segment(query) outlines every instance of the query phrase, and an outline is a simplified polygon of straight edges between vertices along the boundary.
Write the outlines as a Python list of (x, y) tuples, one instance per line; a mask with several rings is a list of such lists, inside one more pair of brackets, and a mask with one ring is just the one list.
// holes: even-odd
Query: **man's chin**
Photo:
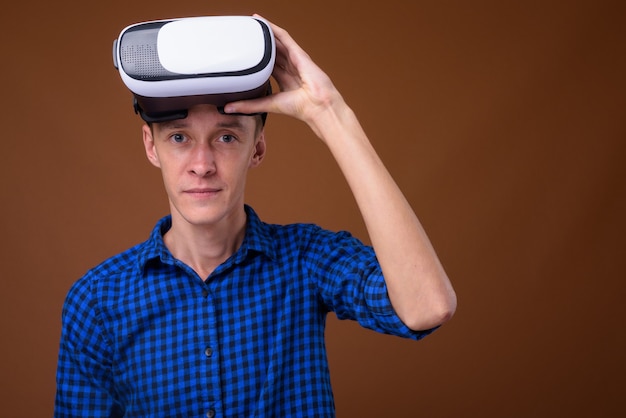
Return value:
[(243, 205), (242, 205), (240, 210), (236, 212), (233, 210), (224, 210), (224, 208), (217, 210), (205, 207), (183, 212), (172, 212), (173, 222), (183, 222), (191, 226), (209, 228), (227, 224), (230, 223), (238, 223), (243, 215), (244, 220), (245, 218), (245, 211)]

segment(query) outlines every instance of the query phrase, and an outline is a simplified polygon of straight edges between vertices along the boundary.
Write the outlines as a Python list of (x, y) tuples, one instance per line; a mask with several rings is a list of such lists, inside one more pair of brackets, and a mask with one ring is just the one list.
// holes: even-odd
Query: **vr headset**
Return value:
[[(163, 122), (187, 117), (188, 109), (197, 104), (214, 104), (222, 113), (224, 105), (233, 101), (257, 98), (271, 94), (270, 78), (275, 62), (275, 42), (273, 33), (267, 22), (256, 17), (240, 16), (205, 16), (144, 22), (125, 27), (113, 44), (113, 59), (115, 68), (119, 70), (122, 81), (133, 94), (135, 111), (145, 122)], [(264, 123), (267, 114), (262, 114)]]

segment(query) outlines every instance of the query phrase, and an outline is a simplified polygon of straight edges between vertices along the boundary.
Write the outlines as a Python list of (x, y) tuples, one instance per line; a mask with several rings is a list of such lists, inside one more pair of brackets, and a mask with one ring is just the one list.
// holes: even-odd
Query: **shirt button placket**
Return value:
[(203, 322), (202, 327), (206, 332), (204, 339), (205, 344), (201, 354), (205, 361), (206, 372), (204, 374), (208, 391), (205, 401), (205, 416), (208, 418), (213, 418), (217, 416), (222, 407), (221, 392), (220, 394), (221, 382), (219, 368), (219, 355), (218, 351), (219, 343), (218, 336), (216, 330), (217, 326), (215, 301), (210, 288), (204, 287), (202, 294), (204, 300), (203, 305)]

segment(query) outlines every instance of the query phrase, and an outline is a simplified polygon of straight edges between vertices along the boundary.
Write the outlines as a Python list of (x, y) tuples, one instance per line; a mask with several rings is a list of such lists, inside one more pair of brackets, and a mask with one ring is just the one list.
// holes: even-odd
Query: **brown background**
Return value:
[[(62, 300), (70, 284), (94, 264), (146, 238), (156, 220), (168, 211), (158, 171), (146, 162), (140, 142), (140, 122), (131, 110), (130, 97), (112, 66), (111, 44), (123, 26), (142, 20), (204, 14), (261, 14), (285, 27), (331, 76), (357, 113), (381, 155), (423, 221), (458, 292), (459, 308), (453, 321), (419, 344), (373, 333), (330, 316), (327, 339), (339, 417), (498, 417), (611, 416), (622, 408), (625, 391), (624, 268), (626, 124), (624, 1), (503, 2), (390, 0), (382, 2), (319, 0), (314, 2), (260, 1), (108, 1), (12, 2), (4, 7), (2, 26), (2, 105), (0, 129), (2, 213), (0, 389), (2, 417), (51, 416)], [(302, 123), (271, 115), (267, 133), (270, 156), (251, 176), (247, 199), (267, 222), (313, 221), (332, 229), (347, 229), (368, 240), (351, 196), (331, 157)]]

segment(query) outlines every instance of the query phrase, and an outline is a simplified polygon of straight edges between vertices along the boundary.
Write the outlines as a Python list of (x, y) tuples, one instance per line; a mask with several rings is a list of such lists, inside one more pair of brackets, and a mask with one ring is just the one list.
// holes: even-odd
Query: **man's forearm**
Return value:
[(342, 171), (353, 193), (362, 215), (385, 278), (390, 298), (396, 312), (406, 325), (415, 330), (424, 330), (440, 325), (452, 316), (456, 308), (456, 295), (446, 274), (426, 234), (413, 210), (375, 151), (351, 109), (339, 97), (309, 123), (312, 128), (327, 145)]

